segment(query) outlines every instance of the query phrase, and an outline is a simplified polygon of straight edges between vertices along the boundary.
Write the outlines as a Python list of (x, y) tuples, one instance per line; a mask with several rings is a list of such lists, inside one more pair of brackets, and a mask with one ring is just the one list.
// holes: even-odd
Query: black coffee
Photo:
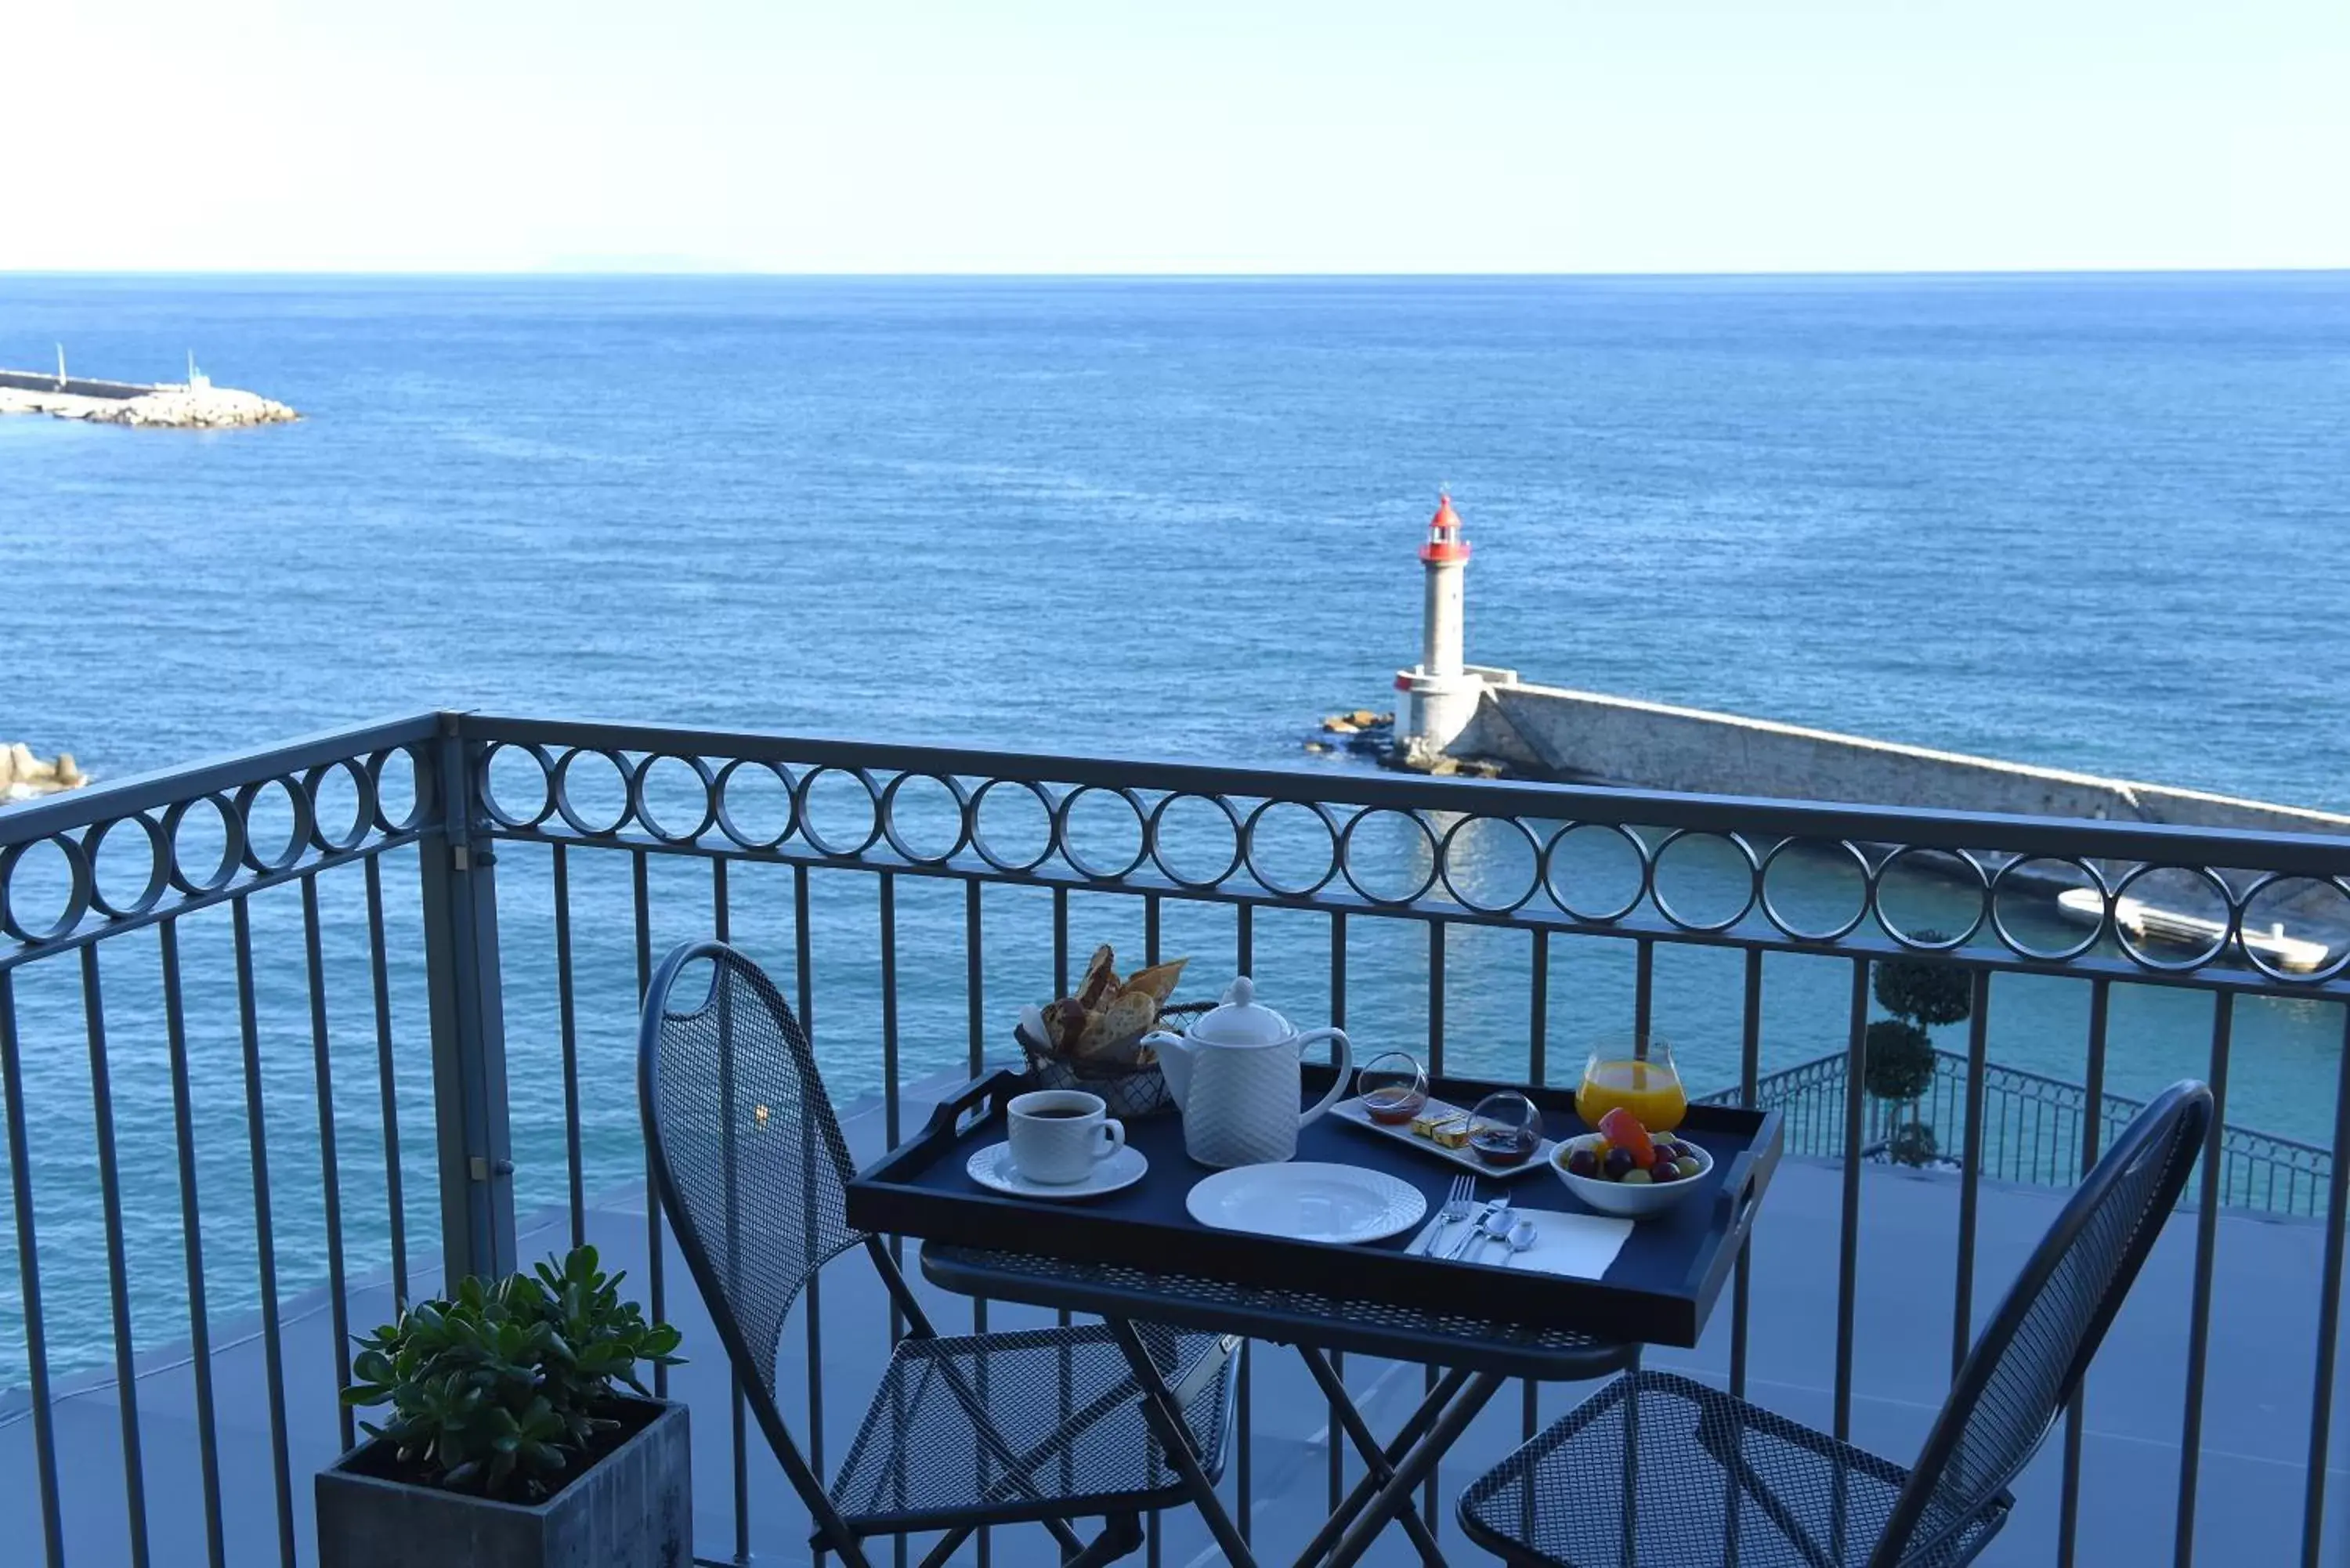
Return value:
[(1087, 1110), (1067, 1107), (1051, 1107), (1034, 1110), (1023, 1114), (1037, 1119), (1061, 1119), (1083, 1117), (1095, 1114)]

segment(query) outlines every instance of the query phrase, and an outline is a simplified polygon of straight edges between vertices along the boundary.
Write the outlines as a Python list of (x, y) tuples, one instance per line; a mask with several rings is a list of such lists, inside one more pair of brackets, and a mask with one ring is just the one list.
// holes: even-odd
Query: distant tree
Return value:
[(1877, 1020), (1867, 1025), (1865, 1037), (1864, 1086), (1870, 1096), (1894, 1105), (1903, 1105), (1922, 1096), (1931, 1084), (1937, 1060), (1929, 1036), (1923, 1028), (1907, 1019)]
[(1971, 1013), (1972, 979), (1964, 968), (1946, 961), (1924, 960), (1882, 961), (1876, 966), (1872, 987), (1877, 1000), (1888, 1012), (1930, 1027), (1964, 1022)]
[[(1875, 964), (1871, 988), (1877, 1001), (1892, 1017), (1869, 1023), (1865, 1037), (1864, 1088), (1879, 1102), (1879, 1125), (1924, 1095), (1931, 1086), (1937, 1061), (1930, 1029), (1966, 1021), (1972, 1012), (1973, 977), (1966, 967), (1943, 958), (1886, 960)], [(1913, 1117), (1896, 1129), (1887, 1141), (1887, 1154), (1900, 1164), (1923, 1165), (1938, 1157), (1938, 1141), (1929, 1124)], [(1924, 929), (1918, 938), (1928, 942), (1944, 940), (1943, 933)]]

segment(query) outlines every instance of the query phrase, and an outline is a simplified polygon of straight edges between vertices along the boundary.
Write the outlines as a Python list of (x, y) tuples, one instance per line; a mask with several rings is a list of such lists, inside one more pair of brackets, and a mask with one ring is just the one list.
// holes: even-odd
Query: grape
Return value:
[(1619, 1147), (1611, 1148), (1605, 1159), (1602, 1169), (1606, 1179), (1613, 1180), (1623, 1180), (1635, 1168), (1632, 1153), (1627, 1149)]
[(1685, 1158), (1676, 1163), (1676, 1169), (1679, 1175), (1684, 1178), (1692, 1178), (1700, 1174), (1703, 1168), (1701, 1162), (1694, 1158)]
[(1569, 1156), (1566, 1168), (1570, 1174), (1585, 1178), (1596, 1178), (1600, 1171), (1600, 1162), (1588, 1148), (1575, 1148)]
[(1621, 1182), (1627, 1185), (1650, 1183), (1655, 1179), (1650, 1170), (1637, 1168), (1628, 1169), (1620, 1179)]
[(1653, 1182), (1660, 1184), (1669, 1183), (1678, 1179), (1675, 1166), (1665, 1158), (1660, 1149), (1658, 1158), (1648, 1173)]

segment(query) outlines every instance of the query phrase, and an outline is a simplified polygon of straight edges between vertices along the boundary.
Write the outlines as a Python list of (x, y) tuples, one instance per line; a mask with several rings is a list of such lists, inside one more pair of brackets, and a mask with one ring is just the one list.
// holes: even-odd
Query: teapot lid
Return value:
[(1255, 1003), (1253, 979), (1244, 975), (1235, 978), (1220, 1004), (1198, 1019), (1187, 1032), (1194, 1038), (1206, 1044), (1230, 1045), (1259, 1045), (1277, 1044), (1294, 1037), (1295, 1031), (1280, 1012)]

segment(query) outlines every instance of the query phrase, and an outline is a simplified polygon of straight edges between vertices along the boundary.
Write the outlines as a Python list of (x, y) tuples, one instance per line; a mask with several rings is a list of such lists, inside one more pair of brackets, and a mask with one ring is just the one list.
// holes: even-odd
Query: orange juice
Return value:
[(1588, 1065), (1576, 1096), (1576, 1112), (1587, 1125), (1596, 1127), (1601, 1117), (1618, 1106), (1627, 1109), (1651, 1134), (1667, 1134), (1679, 1127), (1687, 1113), (1688, 1099), (1677, 1072), (1669, 1064), (1632, 1059), (1595, 1060)]

